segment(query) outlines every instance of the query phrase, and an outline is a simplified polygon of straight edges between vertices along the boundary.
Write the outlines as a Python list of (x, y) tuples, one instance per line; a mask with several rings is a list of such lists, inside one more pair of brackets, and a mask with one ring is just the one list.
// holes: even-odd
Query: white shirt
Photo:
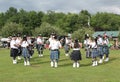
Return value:
[(41, 38), (37, 38), (37, 44), (43, 44), (43, 42)]
[(103, 40), (103, 44), (108, 45), (109, 44), (109, 40), (108, 39), (104, 39), (106, 40)]
[(87, 48), (90, 48), (90, 43), (91, 43), (90, 39), (86, 39), (85, 41), (84, 39), (84, 43)]
[(65, 42), (66, 44), (70, 44), (71, 42), (72, 41), (67, 38), (65, 38)]
[(52, 50), (59, 49), (61, 46), (60, 41), (52, 40), (50, 43), (49, 48)]
[(99, 45), (103, 45), (103, 39), (102, 38), (98, 38), (97, 43)]
[(26, 47), (30, 44), (26, 41), (23, 41), (21, 45), (21, 47)]
[(30, 45), (31, 43), (31, 39), (27, 39), (27, 41)]
[(92, 42), (90, 43), (91, 47), (92, 48), (97, 48), (97, 46), (96, 42)]
[(90, 41), (91, 40), (88, 39), (84, 40), (84, 44), (87, 45), (91, 44), (90, 43)]
[(73, 50), (80, 50), (80, 48), (73, 48)]
[(17, 40), (11, 40), (10, 44), (10, 48), (18, 49), (18, 47), (14, 46), (17, 44), (16, 41)]
[(18, 39), (16, 39), (16, 44), (20, 45), (21, 39), (16, 38)]
[(51, 36), (48, 41), (50, 42), (48, 43), (51, 43), (53, 39)]

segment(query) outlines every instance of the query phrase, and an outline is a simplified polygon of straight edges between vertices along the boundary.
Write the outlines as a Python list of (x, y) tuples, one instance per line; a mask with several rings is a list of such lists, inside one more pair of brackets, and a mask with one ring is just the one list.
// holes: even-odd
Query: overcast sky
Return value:
[(0, 0), (0, 12), (6, 12), (9, 8), (10, 7), (14, 7), (18, 9), (22, 9), (21, 8), (28, 11), (33, 10), (38, 11), (42, 11), (46, 12), (48, 10), (52, 10), (58, 12), (65, 12), (65, 13), (67, 12), (78, 13), (82, 10), (89, 10), (87, 11), (91, 13), (102, 12), (109, 12), (113, 13), (120, 14), (120, 0)]

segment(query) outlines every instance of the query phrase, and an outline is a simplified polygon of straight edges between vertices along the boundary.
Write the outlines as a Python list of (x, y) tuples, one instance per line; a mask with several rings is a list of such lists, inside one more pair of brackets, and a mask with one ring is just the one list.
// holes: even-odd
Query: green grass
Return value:
[(44, 56), (45, 57), (39, 58), (35, 49), (35, 53), (32, 59), (31, 60), (31, 66), (24, 66), (23, 63), (23, 59), (17, 62), (19, 63), (15, 65), (12, 64), (12, 58), (10, 58), (9, 53), (9, 49), (0, 49), (0, 82), (120, 82), (120, 51), (118, 50), (111, 50), (110, 53), (110, 61), (106, 63), (100, 64), (97, 66), (96, 67), (92, 67), (91, 59), (86, 59), (85, 57), (85, 53), (83, 49), (82, 52), (82, 61), (80, 61), (81, 66), (79, 67), (81, 68), (73, 68), (72, 65), (73, 62), (69, 59), (71, 58), (65, 56), (63, 50), (61, 50), (61, 54), (59, 62), (59, 64), (58, 68), (51, 68), (50, 65), (49, 51), (45, 49)]

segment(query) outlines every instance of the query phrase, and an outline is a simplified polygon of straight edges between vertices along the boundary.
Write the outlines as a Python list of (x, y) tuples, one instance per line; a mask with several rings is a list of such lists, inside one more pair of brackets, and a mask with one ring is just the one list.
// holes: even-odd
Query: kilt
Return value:
[(92, 48), (91, 54), (92, 58), (94, 58), (98, 56), (98, 52), (97, 48)]
[(98, 55), (101, 56), (99, 55), (103, 56), (104, 55), (103, 50), (103, 46), (98, 46), (97, 51), (98, 49)]
[(107, 54), (108, 56), (109, 52), (109, 48), (106, 44), (104, 47), (103, 45), (103, 54)]
[(23, 57), (30, 57), (30, 55), (27, 48), (22, 48), (22, 53)]
[(70, 56), (71, 60), (78, 61), (78, 60), (82, 60), (81, 54), (80, 50), (73, 50)]
[(40, 51), (44, 49), (44, 45), (40, 44), (37, 44), (37, 50)]
[(28, 51), (31, 56), (34, 54), (33, 46), (29, 45), (31, 46), (28, 46)]
[(18, 56), (18, 49), (11, 48), (10, 53), (10, 57), (14, 57)]
[(91, 57), (91, 50), (92, 49), (88, 48), (86, 50), (86, 57)]
[(65, 49), (65, 53), (68, 53), (70, 49), (70, 46), (67, 44), (65, 44), (64, 49)]
[(19, 47), (18, 48), (18, 56), (21, 56), (22, 52), (22, 50), (21, 46)]
[(37, 44), (37, 48), (38, 54), (43, 54), (44, 45), (40, 44)]
[(51, 50), (50, 55), (50, 59), (53, 60), (58, 60), (59, 58), (59, 51), (57, 50)]

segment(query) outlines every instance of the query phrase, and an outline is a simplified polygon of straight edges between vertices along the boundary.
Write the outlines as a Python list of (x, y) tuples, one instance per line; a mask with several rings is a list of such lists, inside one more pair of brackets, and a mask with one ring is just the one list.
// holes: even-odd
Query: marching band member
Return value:
[(65, 51), (65, 55), (68, 56), (69, 56), (70, 47), (71, 41), (66, 35), (65, 40), (65, 46), (64, 47)]
[(43, 54), (44, 42), (43, 42), (41, 34), (39, 34), (37, 38), (37, 50), (40, 58), (41, 56), (42, 58)]
[(70, 56), (72, 58), (70, 59), (74, 61), (73, 66), (73, 67), (77, 67), (78, 68), (80, 66), (79, 61), (80, 60), (82, 59), (80, 49), (80, 45), (78, 40), (76, 39), (73, 44), (73, 50)]
[(51, 66), (52, 67), (58, 67), (59, 53), (59, 48), (61, 48), (62, 47), (60, 43), (61, 42), (57, 40), (57, 36), (54, 35), (52, 41), (51, 41), (49, 46), (50, 52)]
[(18, 46), (18, 60), (21, 60), (22, 50), (21, 45), (22, 37), (21, 39), (20, 34), (18, 34), (16, 41), (16, 42)]
[(103, 40), (101, 35), (98, 35), (97, 41), (98, 47), (98, 53), (100, 57), (100, 59), (99, 63), (103, 63), (103, 54), (104, 56), (103, 49)]
[(105, 62), (109, 61), (109, 46), (108, 48), (109, 41), (107, 36), (104, 36), (103, 39), (103, 51), (106, 56), (106, 59), (103, 61), (107, 61)]
[(86, 57), (87, 58), (91, 57), (90, 44), (91, 40), (88, 34), (85, 35), (84, 45), (85, 45)]
[(12, 36), (12, 39), (10, 43), (10, 50), (11, 48), (10, 52), (10, 56), (13, 57), (13, 64), (17, 64), (17, 62), (16, 58), (18, 55), (18, 46), (16, 42), (16, 36), (14, 36), (16, 35)]
[(21, 44), (22, 50), (22, 54), (24, 58), (24, 63), (25, 67), (26, 65), (30, 65), (30, 55), (28, 49), (29, 43), (27, 42), (27, 38), (28, 37), (24, 36), (22, 41)]
[(30, 36), (27, 36), (27, 41), (29, 44), (28, 49), (30, 56), (31, 59), (33, 55), (33, 53), (34, 53), (32, 40)]
[(98, 65), (97, 60), (98, 53), (97, 46), (97, 40), (95, 39), (93, 39), (90, 44), (91, 48), (92, 48), (91, 52), (92, 62), (93, 62), (92, 66), (97, 66)]

